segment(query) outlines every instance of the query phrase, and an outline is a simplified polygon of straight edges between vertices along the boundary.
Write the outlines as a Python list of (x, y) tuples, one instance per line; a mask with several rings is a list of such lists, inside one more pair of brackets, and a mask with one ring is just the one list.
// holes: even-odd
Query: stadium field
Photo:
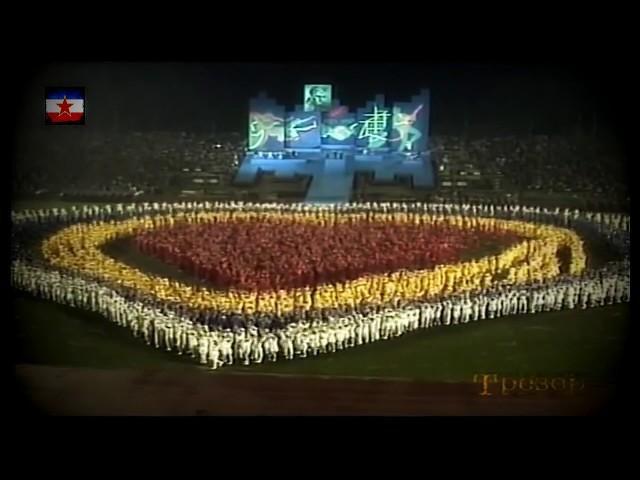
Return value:
[[(578, 310), (505, 317), (464, 325), (444, 327), (409, 333), (400, 338), (366, 345), (329, 355), (244, 367), (225, 367), (214, 374), (240, 372), (367, 377), (391, 377), (450, 382), (468, 382), (477, 373), (488, 372), (509, 375), (532, 375), (573, 374), (597, 382), (607, 382), (610, 371), (622, 349), (629, 322), (629, 305), (618, 305), (582, 311)], [(41, 300), (13, 290), (18, 346), (17, 363), (23, 363), (102, 368), (170, 368), (203, 369), (191, 359), (150, 348), (129, 333), (96, 314)], [(194, 281), (193, 276), (135, 250), (125, 238), (104, 246), (105, 253), (140, 269), (182, 281)], [(612, 253), (600, 239), (585, 238), (591, 266), (598, 266), (612, 258)], [(34, 200), (15, 203), (13, 209), (69, 206), (73, 203)], [(473, 255), (495, 253), (484, 250)]]
[[(465, 385), (475, 388), (472, 392), (455, 390), (455, 398), (476, 398), (478, 385), (471, 385), (476, 374), (496, 374), (503, 377), (575, 377), (589, 385), (612, 386), (619, 380), (615, 372), (625, 348), (630, 324), (630, 306), (626, 304), (590, 309), (510, 316), (466, 324), (415, 331), (395, 339), (373, 343), (327, 355), (247, 366), (229, 366), (213, 371), (199, 365), (194, 359), (151, 348), (124, 329), (96, 314), (39, 299), (17, 290), (11, 290), (15, 335), (15, 362), (21, 377), (30, 385), (46, 385), (48, 376), (81, 376), (83, 380), (70, 381), (66, 395), (80, 394), (83, 387), (94, 392), (90, 403), (99, 402), (101, 384), (113, 375), (121, 376), (110, 388), (133, 392), (140, 372), (154, 372), (151, 377), (165, 377), (156, 388), (169, 383), (179, 390), (190, 381), (214, 391), (211, 398), (220, 398), (228, 382), (237, 377), (244, 381), (227, 388), (245, 388), (247, 398), (252, 396), (262, 380), (271, 378), (276, 383), (265, 383), (266, 392), (280, 390), (283, 397), (264, 413), (289, 412), (278, 409), (293, 387), (301, 392), (317, 387), (306, 383), (316, 379), (332, 379), (328, 392), (346, 391), (359, 399), (364, 386), (359, 381), (371, 380), (379, 382), (375, 395), (406, 388), (409, 394), (394, 399), (396, 409), (375, 410), (376, 406), (361, 404), (365, 412), (396, 414), (405, 414), (413, 394), (410, 387), (392, 387), (397, 380), (404, 380), (403, 385), (421, 384), (425, 390), (419, 394), (423, 400), (434, 395), (449, 395), (446, 384), (455, 389)], [(135, 250), (126, 238), (104, 246), (105, 253), (146, 271), (184, 281), (195, 280), (190, 275)], [(613, 258), (613, 253), (601, 239), (585, 238), (590, 267), (596, 267)], [(14, 203), (13, 209), (67, 207), (84, 203), (35, 201)], [(415, 412), (450, 412), (451, 401), (441, 399), (428, 406), (416, 406)], [(52, 401), (61, 393), (52, 386), (46, 402), (48, 411), (74, 414), (76, 410), (54, 409)], [(535, 412), (545, 414), (555, 407), (542, 401), (524, 410), (524, 414)], [(293, 412), (332, 412), (328, 406), (306, 404)], [(102, 414), (113, 406), (105, 401), (98, 410), (87, 410), (88, 414)], [(297, 383), (278, 384), (276, 377), (293, 377)], [(510, 412), (521, 415), (524, 405), (516, 402)], [(148, 409), (152, 409), (156, 396), (144, 397)], [(135, 405), (129, 405), (118, 413), (135, 412)], [(216, 413), (235, 410), (221, 405)], [(496, 403), (488, 413), (502, 412)], [(255, 412), (246, 404), (245, 414)], [(172, 412), (169, 406), (158, 414)], [(492, 252), (473, 252), (473, 256)]]
[(329, 355), (242, 367), (226, 367), (214, 372), (199, 366), (194, 360), (151, 348), (125, 330), (95, 314), (30, 297), (20, 292), (14, 292), (14, 310), (18, 349), (16, 363), (99, 368), (106, 369), (137, 368), (200, 370), (211, 375), (242, 372), (280, 374), (398, 378), (435, 382), (471, 382), (475, 373), (494, 373), (507, 376), (575, 376), (594, 383), (608, 383), (624, 346), (630, 317), (628, 304), (591, 309), (505, 317), (457, 326), (442, 327), (409, 333), (400, 338), (366, 345)]

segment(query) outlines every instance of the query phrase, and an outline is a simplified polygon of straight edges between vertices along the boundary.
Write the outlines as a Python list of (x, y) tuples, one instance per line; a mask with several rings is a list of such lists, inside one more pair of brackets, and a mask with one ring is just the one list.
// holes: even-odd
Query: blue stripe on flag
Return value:
[(58, 99), (62, 100), (66, 96), (67, 99), (80, 99), (84, 100), (84, 93), (83, 89), (74, 89), (66, 88), (64, 89), (48, 89), (46, 92), (46, 99)]

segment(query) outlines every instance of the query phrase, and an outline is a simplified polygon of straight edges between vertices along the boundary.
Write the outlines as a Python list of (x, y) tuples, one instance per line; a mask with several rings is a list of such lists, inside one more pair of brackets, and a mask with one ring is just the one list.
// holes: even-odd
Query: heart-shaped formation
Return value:
[[(180, 304), (194, 309), (222, 311), (227, 313), (248, 314), (259, 312), (278, 315), (298, 311), (354, 307), (362, 304), (380, 306), (420, 300), (473, 291), (501, 284), (514, 285), (556, 277), (560, 272), (558, 250), (565, 247), (572, 251), (569, 272), (576, 273), (584, 269), (585, 259), (580, 238), (572, 231), (552, 226), (491, 218), (413, 214), (388, 214), (376, 212), (361, 214), (328, 215), (324, 212), (267, 214), (251, 212), (189, 212), (131, 219), (119, 222), (104, 222), (93, 225), (80, 224), (60, 231), (45, 241), (42, 250), (44, 255), (54, 266), (77, 272), (155, 297), (159, 300)], [(389, 223), (395, 228), (413, 224), (426, 229), (443, 229), (450, 233), (458, 230), (516, 235), (523, 240), (498, 254), (460, 263), (440, 265), (430, 269), (401, 270), (391, 273), (363, 275), (354, 280), (316, 285), (309, 287), (264, 291), (254, 290), (197, 288), (146, 273), (107, 256), (100, 249), (109, 241), (145, 232), (166, 229), (181, 225), (213, 224), (218, 225), (270, 221), (322, 226), (327, 229), (366, 224)]]
[(444, 224), (426, 225), (398, 222), (366, 221), (338, 224), (326, 227), (319, 224), (289, 221), (267, 221), (246, 220), (235, 222), (186, 224), (144, 232), (136, 236), (134, 242), (138, 249), (207, 281), (216, 288), (264, 291), (297, 288), (354, 280), (366, 274), (382, 274), (402, 270), (427, 270), (439, 265), (454, 264), (461, 260), (484, 255), (489, 251), (497, 252), (515, 244), (521, 237), (509, 231), (485, 231)]
[[(239, 361), (246, 365), (268, 359), (303, 357), (395, 337), (413, 329), (461, 323), (526, 311), (541, 311), (540, 295), (553, 299), (544, 308), (575, 308), (579, 289), (581, 307), (602, 305), (604, 293), (616, 302), (629, 300), (628, 252), (624, 261), (610, 265), (585, 282), (586, 255), (578, 233), (556, 225), (568, 223), (566, 218), (548, 218), (549, 223), (535, 223), (521, 210), (518, 220), (470, 215), (451, 205), (452, 215), (433, 205), (413, 205), (409, 213), (386, 206), (341, 205), (333, 208), (279, 205), (275, 207), (236, 205), (173, 204), (153, 207), (108, 208), (98, 207), (84, 213), (81, 223), (63, 225), (40, 244), (46, 267), (35, 263), (31, 254), (12, 261), (12, 284), (49, 299), (99, 312), (159, 348), (188, 353), (214, 368)], [(210, 281), (208, 286), (197, 286), (152, 274), (110, 256), (104, 248), (109, 242), (132, 239), (139, 249)], [(30, 239), (29, 229), (56, 223), (52, 211), (19, 222)], [(621, 250), (628, 251), (628, 218), (625, 225), (609, 233), (609, 238), (620, 240)], [(566, 276), (560, 277), (563, 251), (567, 252)], [(557, 289), (566, 292), (558, 298), (547, 294)]]

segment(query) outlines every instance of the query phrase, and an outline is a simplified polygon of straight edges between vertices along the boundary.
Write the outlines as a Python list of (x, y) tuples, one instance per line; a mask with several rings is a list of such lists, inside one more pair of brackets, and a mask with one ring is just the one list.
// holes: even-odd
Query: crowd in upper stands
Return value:
[[(53, 135), (47, 130), (41, 139), (31, 141), (17, 152), (13, 177), (14, 193), (27, 195), (45, 191), (75, 196), (86, 194), (95, 196), (134, 195), (170, 191), (185, 170), (220, 175), (220, 184), (229, 183), (242, 160), (245, 144), (241, 134), (220, 135), (179, 132), (157, 132), (98, 135), (88, 135), (79, 143), (76, 136)], [(453, 173), (474, 172), (478, 179), (500, 177), (502, 188), (517, 191), (537, 191), (541, 193), (575, 192), (580, 194), (605, 196), (612, 194), (628, 196), (625, 160), (612, 144), (590, 135), (558, 136), (531, 135), (527, 136), (488, 138), (477, 140), (451, 136), (433, 136), (430, 141), (437, 170), (446, 168)], [(484, 187), (491, 191), (491, 182), (486, 182)]]
[(159, 132), (99, 135), (88, 135), (80, 145), (75, 137), (62, 138), (56, 137), (54, 143), (49, 132), (44, 132), (37, 140), (18, 150), (13, 174), (14, 192), (21, 194), (34, 194), (43, 191), (61, 193), (73, 196), (84, 195), (134, 195), (138, 193), (155, 193), (169, 189), (177, 176), (187, 170), (209, 172), (229, 177), (238, 166), (245, 146), (237, 135), (198, 134), (183, 132)]
[(461, 137), (434, 137), (433, 142), (440, 163), (452, 164), (455, 170), (479, 171), (482, 176), (502, 176), (510, 187), (519, 191), (534, 190), (551, 193), (556, 192), (607, 193), (612, 190), (619, 192), (626, 188), (624, 160), (619, 152), (613, 147), (600, 140), (584, 136), (555, 136), (538, 135), (531, 136), (488, 138), (477, 140), (465, 140)]

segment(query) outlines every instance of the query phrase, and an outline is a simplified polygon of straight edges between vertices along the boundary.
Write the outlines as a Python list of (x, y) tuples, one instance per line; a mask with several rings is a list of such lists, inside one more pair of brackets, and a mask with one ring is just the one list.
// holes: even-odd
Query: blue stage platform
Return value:
[(373, 172), (375, 182), (392, 182), (398, 176), (411, 176), (415, 188), (430, 188), (434, 186), (434, 174), (429, 156), (425, 155), (419, 160), (407, 160), (401, 155), (380, 158), (364, 155), (345, 155), (342, 159), (326, 158), (310, 152), (302, 155), (306, 158), (293, 158), (271, 159), (260, 158), (250, 154), (242, 164), (233, 182), (238, 185), (249, 185), (255, 183), (260, 172), (274, 174), (276, 178), (293, 180), (297, 176), (301, 175), (313, 177), (305, 201), (314, 203), (339, 202), (348, 202), (351, 198), (355, 172)]
[(378, 95), (361, 108), (351, 110), (336, 98), (331, 99), (333, 88), (329, 85), (310, 84), (305, 86), (304, 103), (288, 109), (263, 93), (250, 100), (247, 154), (234, 180), (237, 185), (255, 184), (261, 172), (270, 173), (283, 180), (303, 176), (312, 177), (306, 196), (306, 202), (347, 202), (351, 200), (355, 173), (361, 172), (373, 173), (375, 182), (392, 183), (398, 176), (411, 177), (414, 188), (429, 188), (434, 186), (434, 177), (428, 148), (430, 105), (430, 92), (425, 88), (405, 102), (386, 102), (383, 95)]

